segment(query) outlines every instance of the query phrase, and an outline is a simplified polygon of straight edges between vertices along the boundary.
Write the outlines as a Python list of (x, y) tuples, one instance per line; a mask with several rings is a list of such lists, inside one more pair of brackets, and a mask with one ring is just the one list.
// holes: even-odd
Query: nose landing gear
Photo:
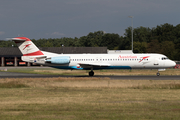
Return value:
[(159, 76), (160, 76), (159, 70), (156, 75)]
[(160, 71), (165, 71), (167, 69), (158, 69), (158, 71), (156, 75), (159, 76), (160, 76), (159, 70)]

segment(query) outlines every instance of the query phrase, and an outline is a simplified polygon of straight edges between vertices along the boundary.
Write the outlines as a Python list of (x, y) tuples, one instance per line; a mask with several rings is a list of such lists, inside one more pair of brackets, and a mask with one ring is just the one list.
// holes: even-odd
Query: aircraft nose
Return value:
[(172, 67), (176, 66), (176, 62), (172, 61)]
[(173, 67), (177, 64), (173, 61), (166, 61), (165, 64), (166, 67)]

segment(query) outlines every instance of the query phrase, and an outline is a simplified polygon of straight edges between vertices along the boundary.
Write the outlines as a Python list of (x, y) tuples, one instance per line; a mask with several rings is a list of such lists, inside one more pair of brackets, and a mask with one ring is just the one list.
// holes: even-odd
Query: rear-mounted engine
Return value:
[(47, 58), (46, 61), (47, 63), (58, 64), (69, 64), (70, 62), (70, 57), (68, 56), (57, 56), (59, 57), (55, 57)]

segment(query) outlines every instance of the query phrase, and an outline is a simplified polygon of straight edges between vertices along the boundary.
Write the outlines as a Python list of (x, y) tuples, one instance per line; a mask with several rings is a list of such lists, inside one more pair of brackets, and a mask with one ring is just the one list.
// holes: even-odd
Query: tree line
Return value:
[[(174, 60), (180, 60), (180, 24), (174, 26), (170, 24), (166, 23), (162, 25), (159, 25), (153, 28), (145, 27), (140, 26), (142, 27), (134, 28), (133, 31), (133, 52), (136, 53), (160, 53), (165, 55)], [(102, 31), (90, 32), (87, 36), (83, 36), (79, 38), (75, 37), (76, 38), (71, 38), (65, 37), (61, 38), (37, 39), (39, 40), (32, 39), (33, 42), (39, 47), (63, 47), (61, 46), (70, 47), (106, 47), (110, 50), (131, 50), (132, 46), (131, 41), (132, 32), (131, 34), (131, 27), (128, 27), (125, 31), (124, 35), (120, 36), (119, 34), (111, 33), (106, 33)], [(0, 47), (9, 47), (13, 45), (16, 46), (13, 42), (9, 41), (7, 42), (1, 42)]]

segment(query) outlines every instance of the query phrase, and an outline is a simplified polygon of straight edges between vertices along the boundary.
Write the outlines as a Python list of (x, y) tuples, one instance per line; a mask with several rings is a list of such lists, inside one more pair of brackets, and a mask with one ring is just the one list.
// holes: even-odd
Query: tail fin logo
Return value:
[(23, 50), (27, 48), (27, 47), (31, 45), (32, 44), (23, 45), (25, 46), (23, 49)]

